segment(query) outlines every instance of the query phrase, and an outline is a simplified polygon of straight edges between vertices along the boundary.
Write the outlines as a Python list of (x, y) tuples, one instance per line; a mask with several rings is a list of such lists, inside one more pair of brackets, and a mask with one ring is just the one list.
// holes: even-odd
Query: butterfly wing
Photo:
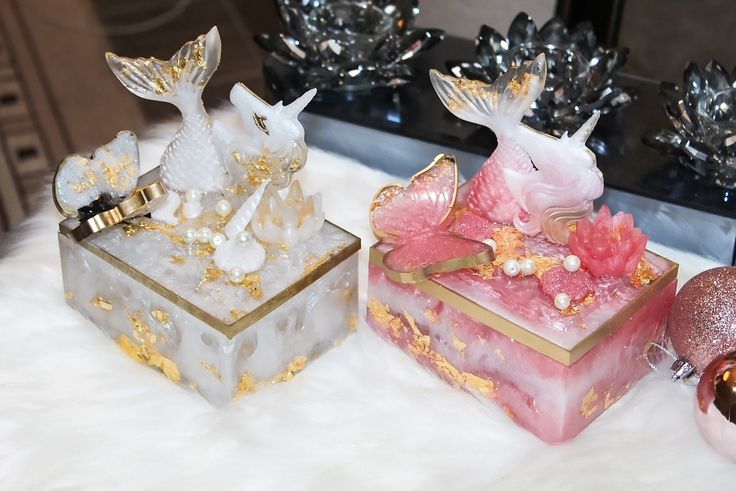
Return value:
[(448, 272), (490, 263), (494, 260), (494, 253), (490, 246), (483, 243), (468, 239), (446, 232), (439, 233), (412, 240), (396, 247), (387, 253), (382, 260), (391, 278), (404, 283), (415, 283), (423, 280), (433, 274)]
[(388, 240), (429, 232), (437, 228), (448, 216), (455, 202), (457, 191), (457, 165), (454, 157), (442, 154), (438, 156), (429, 166), (414, 176), (406, 187), (395, 185), (385, 186), (376, 194), (370, 208), (370, 222), (376, 236)]
[(128, 130), (119, 133), (111, 142), (96, 149), (91, 158), (75, 154), (66, 157), (61, 163), (54, 178), (53, 190), (54, 200), (60, 212), (67, 216), (77, 216), (78, 208), (85, 207), (105, 193), (114, 201), (119, 201), (128, 196), (134, 191), (138, 180), (139, 170), (139, 156), (136, 135)]

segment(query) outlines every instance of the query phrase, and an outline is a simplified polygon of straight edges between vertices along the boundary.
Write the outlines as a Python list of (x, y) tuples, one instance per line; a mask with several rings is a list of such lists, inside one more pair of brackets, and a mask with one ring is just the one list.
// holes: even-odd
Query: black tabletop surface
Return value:
[[(733, 192), (709, 185), (697, 179), (694, 173), (642, 143), (641, 137), (644, 132), (670, 126), (659, 100), (657, 83), (625, 74), (619, 77), (619, 84), (636, 88), (640, 96), (632, 105), (614, 113), (602, 116), (590, 143), (598, 156), (598, 166), (604, 174), (607, 187), (731, 218), (736, 218), (736, 199)], [(489, 129), (459, 120), (447, 111), (436, 96), (429, 81), (428, 72), (431, 67), (447, 73), (445, 60), (471, 60), (474, 56), (473, 41), (449, 37), (432, 50), (419, 56), (415, 62), (417, 76), (413, 83), (397, 88), (380, 88), (361, 94), (321, 91), (306, 110), (312, 113), (444, 146), (450, 151), (456, 149), (480, 155), (489, 155), (496, 146), (495, 137)], [(268, 60), (265, 67), (266, 79), (277, 98), (292, 99), (304, 90), (298, 87), (294, 72), (273, 60)]]

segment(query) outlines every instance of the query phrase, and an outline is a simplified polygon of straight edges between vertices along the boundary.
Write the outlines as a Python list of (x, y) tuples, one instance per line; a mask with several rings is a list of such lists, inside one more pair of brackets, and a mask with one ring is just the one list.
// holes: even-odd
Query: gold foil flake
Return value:
[(256, 382), (254, 378), (249, 372), (244, 372), (241, 376), (238, 381), (235, 394), (234, 399), (238, 399), (244, 395), (250, 393), (255, 392), (257, 388)]
[(348, 317), (348, 327), (350, 331), (351, 332), (355, 332), (357, 328), (358, 320), (358, 316), (354, 313)]
[(91, 300), (91, 304), (98, 308), (102, 310), (111, 311), (113, 307), (111, 302), (101, 296), (97, 296)]
[(368, 301), (368, 310), (371, 315), (382, 328), (390, 333), (394, 339), (398, 339), (402, 325), (401, 319), (393, 315), (389, 311), (389, 306), (377, 300), (373, 299)]
[(111, 188), (117, 191), (127, 190), (129, 188), (132, 179), (137, 179), (137, 168), (132, 163), (129, 155), (124, 155), (120, 162), (108, 164), (103, 164), (102, 169), (105, 180)]
[(75, 295), (73, 291), (69, 290), (68, 290), (66, 291), (65, 292), (65, 297), (69, 300), (70, 300), (74, 299)]
[(596, 297), (594, 293), (590, 293), (579, 303), (582, 305), (588, 305), (592, 304), (595, 300)]
[(515, 421), (516, 420), (516, 416), (511, 407), (507, 405), (503, 405), (502, 408), (509, 418)]
[(202, 368), (214, 376), (218, 381), (222, 381), (222, 377), (220, 373), (215, 366), (212, 365), (207, 363), (202, 360), (199, 360), (199, 363)]
[(198, 287), (200, 287), (204, 284), (213, 282), (218, 280), (224, 275), (224, 271), (214, 266), (205, 268), (200, 281)]
[(263, 294), (263, 291), (261, 287), (261, 276), (257, 273), (253, 273), (245, 276), (242, 285), (247, 288), (248, 293), (251, 298), (258, 299), (262, 298)]
[(565, 309), (560, 311), (560, 313), (564, 316), (571, 316), (578, 315), (580, 312), (579, 306), (575, 305), (571, 305)]
[(234, 321), (236, 321), (245, 316), (247, 312), (243, 311), (234, 308), (230, 310), (230, 315)]
[(302, 355), (294, 358), (289, 364), (286, 371), (281, 373), (277, 375), (272, 379), (272, 383), (277, 383), (284, 382), (290, 380), (298, 373), (303, 370), (306, 365), (307, 361), (307, 357)]
[(185, 263), (185, 257), (181, 255), (172, 255), (170, 258), (170, 263), (180, 265)]
[(161, 309), (155, 309), (151, 311), (151, 317), (155, 319), (158, 322), (162, 324), (170, 324), (170, 315), (168, 312)]
[(311, 254), (305, 257), (304, 261), (306, 265), (303, 274), (305, 277), (313, 272), (320, 266), (329, 260), (333, 256), (337, 254), (341, 250), (341, 246), (333, 249), (318, 257)]
[(589, 418), (593, 413), (597, 411), (598, 407), (597, 401), (599, 397), (595, 390), (595, 387), (591, 387), (584, 397), (580, 408), (580, 412), (585, 418)]
[(494, 352), (501, 361), (505, 361), (505, 357), (501, 349), (502, 348), (496, 348)]
[(195, 42), (192, 51), (190, 59), (194, 65), (200, 68), (206, 68), (206, 60), (204, 54), (204, 48), (203, 43), (199, 42)]
[(463, 354), (463, 352), (467, 344), (462, 341), (455, 336), (455, 335), (451, 333), (452, 343), (453, 347), (456, 349), (459, 354)]
[(119, 347), (129, 356), (136, 361), (157, 368), (168, 378), (176, 383), (181, 383), (181, 374), (175, 362), (161, 354), (156, 348), (156, 342), (158, 338), (155, 334), (151, 333), (148, 324), (142, 320), (140, 310), (127, 316), (133, 327), (133, 335), (139, 343), (132, 340), (125, 334), (121, 334), (116, 341)]
[(536, 265), (536, 269), (534, 274), (537, 278), (541, 278), (542, 275), (563, 262), (560, 259), (552, 257), (540, 255), (527, 255), (523, 259), (533, 259)]
[(640, 288), (649, 284), (658, 278), (658, 275), (650, 263), (643, 257), (638, 264), (636, 270), (630, 276), (630, 281), (633, 286), (637, 288)]
[(439, 324), (439, 318), (436, 312), (430, 308), (424, 310), (423, 314), (431, 323), (435, 325)]
[(205, 246), (200, 246), (196, 249), (195, 253), (198, 257), (203, 258), (210, 257), (213, 253), (214, 255), (215, 248), (209, 245), (203, 245)]

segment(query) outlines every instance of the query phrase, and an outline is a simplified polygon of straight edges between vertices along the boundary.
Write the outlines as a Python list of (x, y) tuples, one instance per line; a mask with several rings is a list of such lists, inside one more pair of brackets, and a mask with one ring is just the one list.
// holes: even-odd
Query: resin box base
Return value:
[(645, 257), (659, 277), (645, 286), (635, 287), (626, 279), (597, 280), (595, 300), (570, 312), (559, 312), (539, 291), (536, 281), (529, 278), (515, 280), (498, 274), (490, 280), (469, 269), (437, 276), (414, 285), (398, 283), (390, 278), (382, 264), (386, 246), (375, 245), (371, 250), (368, 295), (368, 322), (375, 331), (452, 385), (469, 391), (483, 401), (492, 401), (501, 406), (511, 419), (548, 443), (559, 443), (574, 437), (627, 392), (632, 385), (650, 370), (646, 357), (651, 342), (659, 339), (664, 331), (667, 313), (675, 295), (677, 264), (647, 252)]
[(222, 405), (263, 385), (290, 380), (312, 359), (341, 342), (356, 326), (359, 239), (329, 222), (298, 251), (270, 250), (264, 267), (238, 284), (231, 283), (212, 263), (210, 247), (185, 244), (175, 229), (143, 217), (100, 233), (77, 243), (68, 236), (77, 221), (70, 219), (61, 223), (59, 238), (64, 285), (68, 303), (115, 340), (119, 347), (137, 362), (158, 370), (175, 383), (200, 393), (213, 405)]

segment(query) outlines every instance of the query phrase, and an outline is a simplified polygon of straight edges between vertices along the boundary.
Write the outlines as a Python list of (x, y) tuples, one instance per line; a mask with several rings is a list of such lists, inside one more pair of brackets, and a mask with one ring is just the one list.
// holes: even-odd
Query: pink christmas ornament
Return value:
[(619, 277), (634, 272), (643, 255), (648, 239), (639, 228), (635, 228), (632, 215), (619, 212), (612, 217), (609, 208), (603, 205), (594, 220), (583, 219), (578, 222), (575, 231), (570, 233), (568, 244), (572, 252), (580, 258), (583, 266), (592, 274), (597, 277), (606, 276)]
[(729, 354), (716, 357), (705, 369), (698, 384), (697, 395), (698, 404), (695, 413), (696, 422), (701, 433), (708, 443), (724, 457), (736, 462), (736, 351)]
[(710, 362), (719, 355), (736, 350), (736, 267), (719, 267), (700, 273), (687, 282), (680, 290), (673, 304), (668, 323), (668, 335), (678, 356), (701, 373)]

